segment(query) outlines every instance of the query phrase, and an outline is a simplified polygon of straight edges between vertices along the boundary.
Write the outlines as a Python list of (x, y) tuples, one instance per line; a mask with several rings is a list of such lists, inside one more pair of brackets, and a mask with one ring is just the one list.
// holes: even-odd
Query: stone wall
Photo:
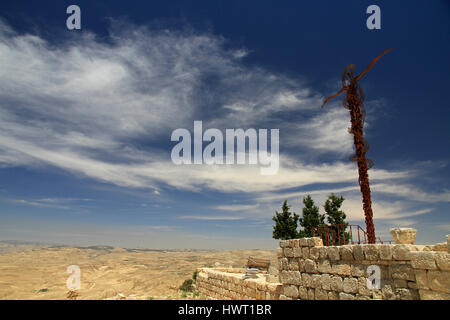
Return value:
[[(279, 278), (282, 285), (280, 299), (329, 300), (368, 299), (390, 299), (394, 300), (429, 299), (450, 299), (450, 263), (448, 251), (423, 251), (431, 250), (430, 246), (424, 246), (400, 244), (370, 244), (335, 246), (323, 246), (320, 238), (303, 238), (281, 241), (278, 253), (279, 265)], [(381, 289), (369, 289), (367, 285), (367, 270), (368, 266), (379, 266), (381, 273)]]
[[(197, 285), (199, 292), (206, 296), (217, 299), (246, 299), (269, 300), (285, 299), (320, 300), (348, 300), (353, 299), (376, 300), (435, 300), (439, 299), (450, 300), (450, 241), (432, 246), (400, 244), (370, 244), (335, 246), (323, 246), (321, 239), (316, 237), (280, 241), (278, 252), (278, 271), (279, 283), (269, 282), (270, 276), (261, 274), (258, 279), (242, 279), (246, 269), (234, 268), (198, 268)], [(369, 266), (378, 266), (380, 271), (380, 288), (369, 289), (367, 282)]]
[(202, 295), (216, 299), (227, 300), (278, 300), (282, 284), (278, 283), (267, 282), (266, 275), (262, 274), (258, 275), (258, 278), (252, 279), (242, 279), (246, 269), (234, 268), (199, 268), (197, 275), (197, 289)]

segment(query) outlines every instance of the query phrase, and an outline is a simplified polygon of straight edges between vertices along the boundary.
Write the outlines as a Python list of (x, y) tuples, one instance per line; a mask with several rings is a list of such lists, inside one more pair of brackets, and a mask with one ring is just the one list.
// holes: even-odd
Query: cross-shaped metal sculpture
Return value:
[(350, 111), (351, 125), (349, 133), (353, 134), (356, 154), (349, 159), (352, 161), (356, 161), (358, 165), (359, 179), (359, 184), (363, 199), (363, 208), (365, 216), (366, 230), (368, 239), (368, 243), (375, 243), (375, 231), (373, 221), (373, 214), (371, 206), (371, 195), (368, 175), (368, 171), (373, 165), (373, 161), (366, 158), (366, 153), (369, 149), (368, 142), (364, 139), (363, 132), (363, 128), (365, 116), (365, 110), (363, 104), (364, 94), (358, 83), (382, 56), (393, 49), (392, 48), (385, 51), (375, 58), (362, 73), (355, 77), (353, 73), (354, 69), (354, 64), (348, 65), (344, 70), (342, 77), (342, 89), (337, 93), (325, 99), (322, 107), (331, 99), (340, 95), (345, 91), (347, 96), (343, 102), (343, 106)]

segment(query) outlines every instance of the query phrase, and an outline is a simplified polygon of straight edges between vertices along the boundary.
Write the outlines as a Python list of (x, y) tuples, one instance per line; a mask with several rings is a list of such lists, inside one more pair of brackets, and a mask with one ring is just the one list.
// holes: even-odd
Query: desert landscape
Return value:
[(269, 259), (276, 265), (276, 250), (238, 250), (226, 251), (204, 250), (170, 250), (148, 249), (128, 249), (103, 246), (77, 247), (22, 243), (11, 241), (0, 242), (0, 299), (49, 300), (67, 300), (69, 290), (66, 286), (66, 281), (70, 275), (66, 272), (68, 265), (78, 265), (81, 271), (81, 287), (77, 292), (77, 300), (124, 299), (131, 300), (186, 299), (205, 299), (194, 290), (192, 293), (178, 290), (185, 280), (191, 279), (196, 268), (208, 266), (244, 267), (249, 255)]

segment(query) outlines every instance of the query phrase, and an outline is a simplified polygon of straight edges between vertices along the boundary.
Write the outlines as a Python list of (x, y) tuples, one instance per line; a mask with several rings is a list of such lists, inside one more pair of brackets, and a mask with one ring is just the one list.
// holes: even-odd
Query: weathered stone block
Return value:
[(372, 295), (372, 291), (368, 288), (367, 284), (367, 280), (365, 277), (361, 277), (359, 278), (358, 279), (358, 293), (361, 295), (371, 297)]
[(310, 251), (309, 247), (302, 247), (302, 254), (303, 258), (307, 259), (311, 256), (309, 256), (309, 251)]
[(433, 252), (423, 252), (417, 251), (419, 252), (411, 252), (410, 254), (412, 267), (416, 269), (422, 269), (437, 270), (437, 266), (435, 260), (435, 253)]
[(331, 290), (339, 292), (343, 291), (343, 281), (341, 277), (337, 276), (332, 276), (330, 280), (331, 288)]
[(298, 259), (298, 265), (299, 269), (297, 269), (301, 272), (305, 272), (305, 259)]
[(295, 247), (294, 250), (294, 257), (297, 258), (301, 258), (302, 256), (302, 248), (300, 247)]
[(357, 264), (353, 264), (352, 266), (351, 264), (351, 275), (355, 277), (361, 277), (366, 275), (366, 267), (362, 265)]
[(334, 264), (333, 263), (332, 268), (330, 273), (340, 275), (346, 276), (350, 276), (351, 274), (351, 269), (350, 265), (346, 264)]
[(292, 259), (289, 259), (288, 268), (288, 270), (293, 271), (298, 271), (299, 269), (298, 261), (294, 258), (290, 258)]
[(289, 240), (281, 240), (279, 246), (281, 247), (279, 248), (284, 248), (289, 246)]
[(391, 286), (392, 285), (385, 285), (381, 290), (381, 295), (383, 300), (395, 300), (396, 298), (395, 294)]
[(283, 257), (283, 249), (281, 248), (277, 248), (276, 253), (277, 251), (277, 257), (279, 258)]
[(298, 285), (302, 284), (301, 275), (299, 271), (287, 271), (283, 270), (280, 274), (280, 282), (282, 282), (284, 284), (291, 284)]
[(327, 248), (325, 247), (318, 247), (319, 251), (319, 259), (327, 259), (328, 257), (327, 252)]
[(344, 278), (343, 283), (343, 288), (344, 292), (349, 293), (354, 293), (358, 292), (358, 280), (355, 278)]
[(368, 244), (364, 246), (363, 247), (364, 255), (366, 260), (375, 261), (379, 260), (380, 258), (380, 252), (379, 254), (380, 249), (380, 245), (376, 244)]
[(435, 260), (437, 265), (440, 270), (446, 271), (450, 271), (450, 254), (442, 252), (440, 252), (435, 254)]
[(298, 292), (299, 290), (299, 298), (303, 300), (308, 300), (308, 291), (306, 287), (300, 286)]
[(295, 299), (297, 299), (299, 296), (298, 287), (293, 285), (286, 285), (284, 286), (283, 287), (283, 294), (288, 297)]
[(281, 270), (287, 270), (288, 268), (289, 262), (287, 258), (280, 258), (279, 260), (278, 258), (278, 263), (280, 271)]
[(320, 288), (316, 288), (315, 291), (315, 300), (328, 300), (328, 295), (326, 291)]
[(427, 290), (423, 290), (419, 289), (419, 293), (421, 300), (450, 300), (450, 294), (438, 291)]
[(414, 251), (414, 249), (412, 245), (408, 244), (397, 244), (399, 245), (394, 245), (392, 251), (393, 259), (396, 260), (410, 260), (410, 255), (411, 251)]
[(323, 246), (323, 242), (321, 238), (319, 237), (313, 237), (308, 240), (308, 245), (311, 247), (315, 247), (313, 246), (319, 247)]
[(340, 292), (339, 295), (339, 300), (356, 300), (356, 297), (354, 295), (342, 292)]
[(331, 275), (329, 274), (322, 274), (320, 280), (321, 288), (325, 290), (331, 290)]
[(427, 272), (427, 281), (429, 285), (429, 287), (433, 290), (439, 291), (447, 293), (450, 293), (450, 272), (446, 271), (433, 271), (431, 270)]
[(311, 277), (311, 283), (312, 283), (311, 287), (316, 288), (321, 288), (321, 275), (317, 274), (313, 274)]
[(304, 247), (306, 246), (307, 248), (308, 244), (308, 239), (306, 238), (300, 238), (299, 245), (299, 246)]
[(315, 273), (317, 271), (317, 267), (315, 261), (314, 261), (310, 259), (306, 259), (305, 262), (305, 271), (309, 273)]
[(294, 257), (294, 252), (293, 248), (289, 247), (286, 247), (283, 249), (283, 253), (285, 257)]
[(392, 260), (392, 253), (393, 245), (389, 244), (382, 244), (380, 247), (380, 259), (383, 260)]
[(314, 300), (315, 298), (315, 290), (311, 288), (309, 288), (308, 291), (308, 300)]
[(408, 282), (407, 280), (399, 279), (394, 279), (393, 282), (395, 288), (408, 288)]
[(329, 259), (332, 261), (339, 261), (340, 259), (339, 248), (337, 247), (327, 247), (327, 251)]
[(337, 292), (331, 291), (329, 292), (328, 293), (328, 300), (339, 300), (339, 294)]
[(319, 249), (322, 247), (314, 247), (310, 248), (310, 258), (314, 260), (318, 260), (320, 256)]
[(360, 261), (364, 260), (364, 256), (363, 245), (357, 245), (353, 246), (353, 255), (355, 260)]
[(419, 295), (417, 291), (417, 290), (401, 288), (395, 290), (396, 296), (397, 294), (398, 299), (403, 300), (417, 300), (419, 299)]
[(341, 259), (347, 261), (352, 261), (354, 260), (352, 246), (342, 246), (339, 248)]
[(330, 273), (331, 271), (331, 265), (329, 261), (330, 260), (320, 260), (322, 261), (318, 261), (317, 266), (318, 271), (321, 273)]
[(395, 279), (400, 279), (413, 281), (415, 278), (414, 270), (408, 265), (404, 264), (405, 265), (393, 265), (389, 266), (390, 276), (390, 278)]
[(312, 279), (311, 275), (306, 273), (302, 273), (301, 276), (302, 286), (307, 287), (312, 287)]

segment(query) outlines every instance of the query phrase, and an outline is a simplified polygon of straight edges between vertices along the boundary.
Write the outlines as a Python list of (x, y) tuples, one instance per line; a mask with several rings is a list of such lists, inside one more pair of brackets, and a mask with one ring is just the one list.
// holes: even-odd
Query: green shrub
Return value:
[(183, 283), (179, 288), (179, 290), (187, 292), (192, 292), (194, 288), (193, 286), (194, 280), (192, 279), (188, 279), (183, 282)]

